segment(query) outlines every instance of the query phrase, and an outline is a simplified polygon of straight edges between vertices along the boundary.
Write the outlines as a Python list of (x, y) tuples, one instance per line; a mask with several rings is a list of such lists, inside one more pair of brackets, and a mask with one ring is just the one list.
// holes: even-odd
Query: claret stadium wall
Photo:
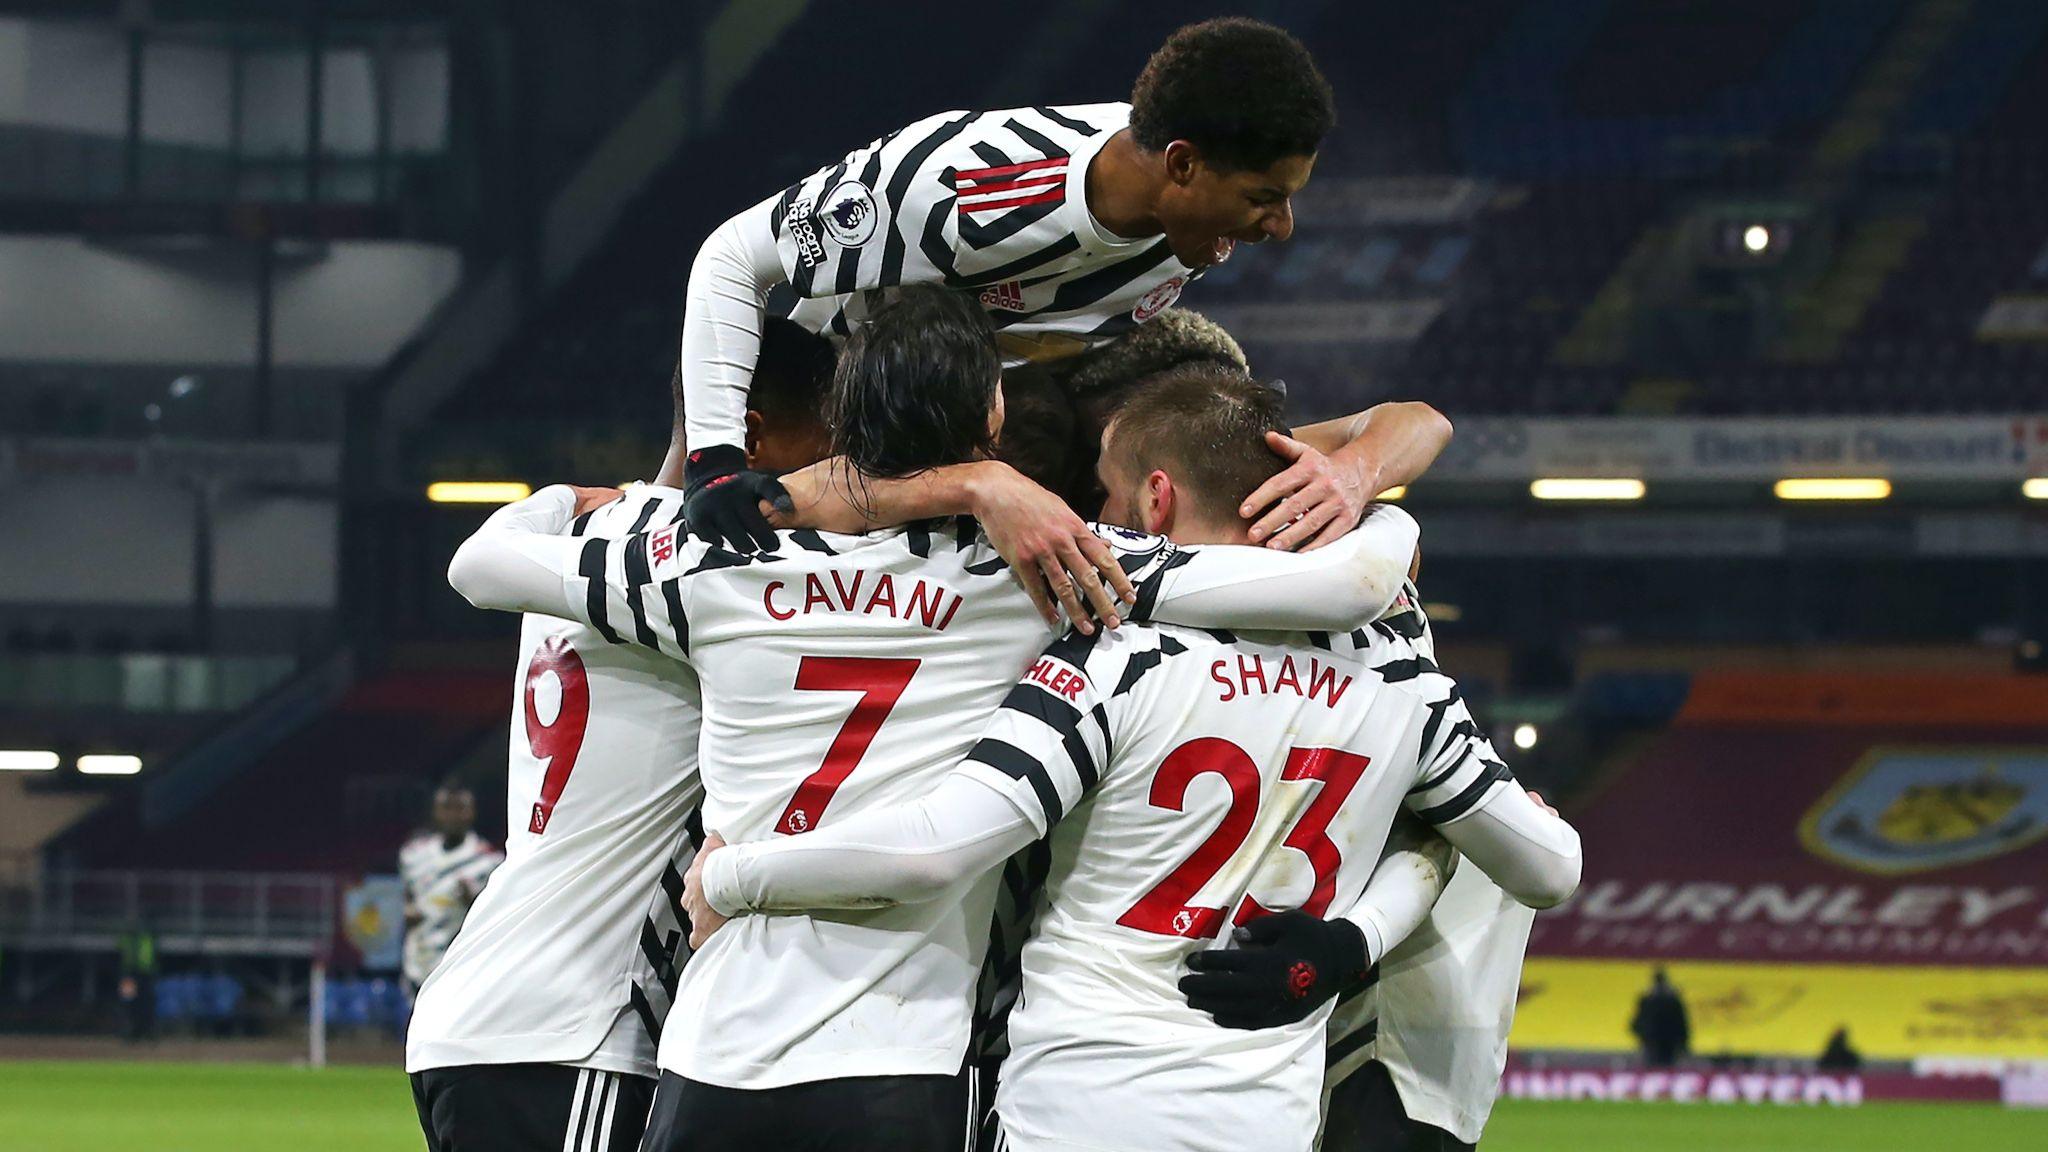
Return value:
[(1666, 966), (1690, 1008), (1693, 1051), (1703, 1056), (1811, 1056), (1845, 1025), (1865, 1055), (1897, 1062), (1932, 1055), (2021, 1060), (2039, 1058), (2048, 1037), (2048, 678), (1964, 672), (1881, 675), (1719, 672), (1697, 676), (1674, 724), (1633, 761), (1593, 786), (1576, 819), (1589, 841), (1603, 845), (1575, 899), (1536, 922), (1514, 1038), (1529, 1049), (1618, 1050), (1634, 1047), (1615, 988), (1642, 984), (1650, 965)]

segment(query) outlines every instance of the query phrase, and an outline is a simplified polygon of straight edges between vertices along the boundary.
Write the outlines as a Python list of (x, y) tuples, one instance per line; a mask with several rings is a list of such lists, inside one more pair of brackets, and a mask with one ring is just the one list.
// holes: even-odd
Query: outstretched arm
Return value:
[(1510, 782), (1465, 816), (1438, 826), (1441, 834), (1506, 892), (1528, 907), (1541, 909), (1553, 907), (1572, 895), (1579, 883), (1583, 867), (1581, 839), (1574, 828), (1532, 795)]
[(952, 772), (924, 799), (906, 806), (868, 810), (822, 826), (804, 835), (729, 846), (701, 853), (686, 881), (686, 892), (694, 887), (716, 917), (701, 925), (693, 907), (693, 945), (715, 930), (716, 921), (748, 913), (870, 908), (937, 899), (962, 882), (992, 869), (1037, 838), (1037, 831), (1023, 813), (1000, 793), (972, 776)]
[(1409, 484), (1427, 470), (1451, 439), (1452, 425), (1428, 403), (1390, 401), (1350, 416), (1299, 428), (1292, 438), (1268, 432), (1268, 445), (1293, 463), (1254, 492), (1239, 509), (1243, 518), (1256, 520), (1251, 529), (1252, 540), (1277, 548), (1320, 548), (1349, 532), (1369, 503), (1386, 491)]
[(1133, 617), (1205, 628), (1341, 631), (1364, 627), (1390, 607), (1402, 588), (1417, 545), (1419, 529), (1412, 516), (1393, 506), (1376, 506), (1360, 526), (1329, 547), (1300, 553), (1232, 545), (1208, 545), (1180, 550), (1175, 562), (1158, 566), (1157, 575), (1140, 577)]
[(850, 534), (935, 517), (970, 514), (980, 522), (991, 544), (1010, 566), (1050, 627), (1057, 627), (1062, 606), (1083, 631), (1092, 630), (1091, 617), (1114, 622), (1134, 596), (1132, 585), (1112, 550), (1059, 498), (1004, 463), (991, 460), (939, 467), (906, 478), (874, 480), (856, 477), (837, 456), (781, 477), (792, 504), (788, 514), (762, 506), (777, 527), (805, 527)]
[(581, 490), (565, 485), (551, 485), (526, 498), (500, 508), (454, 552), (448, 571), (449, 584), (475, 607), (513, 612), (534, 612), (574, 619), (576, 604), (564, 581), (576, 572), (576, 560), (586, 541), (566, 535), (579, 510)]

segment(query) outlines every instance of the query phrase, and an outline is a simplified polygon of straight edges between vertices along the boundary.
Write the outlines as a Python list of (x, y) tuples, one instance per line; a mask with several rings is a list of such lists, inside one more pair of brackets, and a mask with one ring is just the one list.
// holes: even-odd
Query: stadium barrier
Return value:
[(1502, 1079), (1501, 1095), (1508, 1099), (1852, 1107), (1871, 1102), (1934, 1101), (1957, 1103), (1998, 1103), (2010, 1107), (2048, 1108), (2048, 1077), (2026, 1072), (2001, 1075), (1928, 1076), (1906, 1071), (1839, 1073), (1792, 1070), (1594, 1068), (1538, 1065), (1519, 1057), (1511, 1057)]

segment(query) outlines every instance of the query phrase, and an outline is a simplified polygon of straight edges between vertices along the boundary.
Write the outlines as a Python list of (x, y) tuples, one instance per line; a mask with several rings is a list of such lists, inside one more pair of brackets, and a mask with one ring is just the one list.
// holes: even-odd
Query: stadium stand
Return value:
[[(386, 48), (417, 63), (441, 132), (378, 142), (365, 120), (310, 164), (295, 113), (249, 148), (123, 138), (110, 102), (92, 129), (10, 121), (0, 51), (0, 338), (0, 538), (28, 541), (29, 564), (0, 563), (0, 748), (54, 749), (60, 769), (0, 775), (0, 1031), (113, 1033), (118, 941), (146, 924), (166, 957), (151, 1002), (171, 1037), (289, 1036), (294, 1059), (307, 1016), (385, 1060), (410, 1007), (381, 953), (401, 929), (392, 866), (440, 780), (474, 782), (483, 837), (503, 837), (511, 623), (473, 610), (445, 585), (447, 558), (489, 509), (424, 501), (432, 480), (612, 483), (647, 474), (663, 451), (684, 281), (697, 244), (717, 221), (879, 133), (942, 108), (1121, 99), (1148, 52), (1179, 23), (1228, 11), (1274, 18), (1304, 38), (1335, 82), (1341, 114), (1286, 244), (1241, 250), (1180, 301), (1225, 323), (1304, 420), (1398, 398), (1430, 401), (1459, 425), (1451, 450), (1405, 499), (1425, 528), (1422, 585), (1447, 667), (1518, 777), (1560, 803), (1591, 844), (1583, 896), (1539, 920), (1515, 1043), (1531, 1077), (1577, 1068), (1628, 1076), (1628, 1008), (1653, 966), (1666, 965), (1692, 1008), (1700, 1060), (1799, 1069), (1844, 1022), (1882, 1075), (2048, 1061), (2048, 915), (2033, 879), (2048, 862), (2047, 522), (2019, 484), (2048, 482), (2048, 10), (2033, 0), (1502, 0), (1043, 5), (994, 51), (960, 51), (958, 8), (848, 0), (563, 6), (353, 0), (324, 32), (339, 76)], [(153, 5), (209, 52), (237, 29), (272, 55), (304, 55), (310, 30), (233, 0)], [(1778, 478), (1867, 473), (1897, 482), (1885, 501), (1840, 506), (1781, 503)], [(1622, 506), (1537, 501), (1533, 478), (1643, 478), (1648, 494)], [(85, 261), (9, 297), (8, 258), (32, 249)], [(259, 259), (273, 262), (276, 363), (256, 365)], [(405, 260), (321, 294), (322, 271), (397, 249)], [(92, 2), (66, 30), (121, 44), (115, 4)], [(86, 777), (81, 753), (137, 753), (136, 777)], [(759, 26), (746, 52), (707, 53), (709, 26)], [(70, 299), (10, 328), (10, 300)], [(308, 984), (317, 961), (328, 975), (320, 1014)]]

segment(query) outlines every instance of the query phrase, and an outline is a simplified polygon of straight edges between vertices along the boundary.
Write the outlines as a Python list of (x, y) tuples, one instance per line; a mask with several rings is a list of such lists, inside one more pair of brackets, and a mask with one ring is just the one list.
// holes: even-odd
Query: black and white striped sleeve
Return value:
[(1424, 821), (1440, 826), (1464, 817), (1486, 802), (1499, 789), (1517, 787), (1513, 777), (1484, 733), (1478, 728), (1456, 684), (1427, 656), (1411, 649), (1412, 655), (1384, 662), (1375, 669), (1391, 683), (1406, 682), (1426, 700), (1428, 711), (1422, 735), (1416, 782), (1407, 793), (1406, 806)]
[(1112, 546), (1138, 594), (1130, 619), (1206, 628), (1342, 631), (1360, 627), (1382, 615), (1397, 598), (1416, 547), (1417, 527), (1409, 515), (1394, 509), (1371, 516), (1360, 527), (1326, 548), (1300, 553), (1241, 545), (1176, 546), (1159, 537), (1108, 525), (1094, 525), (1096, 534)]
[(690, 630), (687, 606), (691, 578), (704, 570), (750, 562), (754, 558), (730, 553), (687, 535), (682, 523), (638, 527), (630, 534), (613, 540), (591, 539), (584, 542), (568, 585), (575, 618), (613, 643), (633, 644), (685, 662), (690, 658)]
[(937, 225), (943, 238), (956, 193), (949, 172), (955, 165), (957, 144), (976, 118), (973, 112), (955, 111), (932, 116), (858, 148), (788, 188), (771, 203), (769, 223), (783, 271), (799, 298), (824, 297), (913, 282), (946, 281), (950, 263), (950, 241), (940, 239), (937, 249), (925, 242), (928, 225)]
[(689, 634), (685, 605), (687, 577), (705, 568), (717, 566), (725, 553), (685, 536), (682, 524), (664, 522), (680, 514), (675, 501), (648, 499), (627, 523), (615, 525), (625, 536), (586, 535), (590, 520), (570, 517), (575, 495), (564, 486), (553, 486), (496, 513), (458, 549), (449, 569), (450, 584), (478, 608), (539, 613), (586, 624), (611, 643), (636, 643), (680, 660), (688, 658)]
[(1108, 705), (1117, 672), (1127, 661), (1139, 628), (1084, 636), (1071, 630), (1051, 643), (1015, 685), (959, 770), (1002, 793), (1028, 818), (1042, 837), (1099, 783), (1112, 753)]

